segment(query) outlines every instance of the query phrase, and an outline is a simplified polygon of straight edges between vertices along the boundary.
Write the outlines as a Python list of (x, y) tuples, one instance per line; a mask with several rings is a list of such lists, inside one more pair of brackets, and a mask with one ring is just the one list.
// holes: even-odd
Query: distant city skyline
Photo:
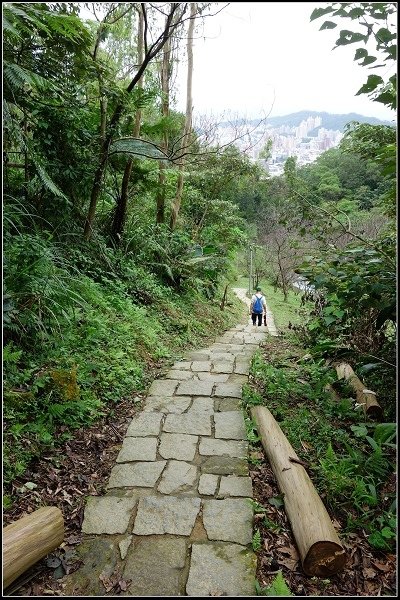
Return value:
[[(249, 118), (280, 116), (301, 111), (321, 111), (339, 114), (355, 113), (392, 122), (396, 120), (396, 113), (383, 105), (373, 101), (365, 94), (356, 96), (357, 91), (366, 81), (370, 73), (377, 73), (386, 78), (396, 72), (396, 63), (373, 71), (354, 62), (355, 44), (332, 49), (341, 29), (352, 29), (352, 23), (345, 18), (336, 29), (319, 31), (323, 18), (310, 23), (310, 16), (314, 8), (325, 6), (329, 3), (293, 2), (278, 3), (274, 2), (232, 2), (218, 14), (205, 18), (203, 26), (198, 25), (194, 46), (193, 101), (194, 113), (211, 115), (232, 114)], [(185, 91), (186, 61), (181, 61), (176, 81), (179, 85), (176, 108), (183, 111), (185, 106)], [(223, 7), (225, 3), (217, 3), (217, 9)]]
[[(338, 145), (343, 137), (343, 133), (337, 129), (331, 129), (324, 127), (324, 119), (320, 116), (309, 116), (296, 125), (272, 125), (265, 122), (255, 129), (235, 140), (237, 132), (234, 124), (219, 126), (216, 133), (220, 144), (234, 143), (236, 147), (253, 161), (259, 163), (272, 176), (277, 176), (282, 174), (284, 170), (284, 163), (289, 156), (297, 156), (297, 165), (301, 166), (315, 161), (323, 152)], [(269, 139), (273, 143), (269, 151), (269, 158), (262, 159), (263, 150)]]

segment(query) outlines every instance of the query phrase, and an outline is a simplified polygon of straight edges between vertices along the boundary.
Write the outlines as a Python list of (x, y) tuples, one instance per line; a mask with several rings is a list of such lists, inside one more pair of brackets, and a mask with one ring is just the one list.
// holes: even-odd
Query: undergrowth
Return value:
[(219, 308), (225, 283), (215, 287), (214, 298), (208, 298), (194, 287), (181, 285), (179, 290), (167, 285), (149, 271), (104, 246), (96, 256), (32, 236), (24, 235), (24, 244), (17, 235), (10, 243), (6, 253), (5, 283), (6, 287), (4, 329), (3, 370), (4, 401), (3, 406), (3, 477), (6, 506), (10, 505), (9, 491), (13, 481), (24, 473), (32, 459), (72, 437), (74, 429), (89, 425), (115, 409), (122, 399), (134, 402), (137, 394), (146, 390), (152, 380), (164, 368), (182, 357), (188, 349), (203, 344), (242, 319), (244, 306), (231, 292), (228, 296), (228, 304), (223, 311)]
[[(307, 465), (307, 470), (323, 502), (342, 524), (341, 534), (346, 536), (352, 533), (365, 531), (371, 546), (377, 550), (393, 551), (396, 537), (395, 492), (387, 483), (395, 472), (396, 432), (396, 423), (377, 423), (366, 421), (361, 411), (356, 409), (354, 398), (344, 395), (336, 399), (325, 387), (337, 379), (335, 371), (321, 359), (315, 360), (298, 346), (293, 335), (284, 352), (274, 352), (270, 347), (265, 355), (260, 351), (254, 356), (251, 369), (252, 382), (244, 388), (244, 404), (248, 410), (253, 405), (264, 405), (269, 409), (297, 454)], [(251, 442), (255, 447), (259, 443), (253, 429)]]

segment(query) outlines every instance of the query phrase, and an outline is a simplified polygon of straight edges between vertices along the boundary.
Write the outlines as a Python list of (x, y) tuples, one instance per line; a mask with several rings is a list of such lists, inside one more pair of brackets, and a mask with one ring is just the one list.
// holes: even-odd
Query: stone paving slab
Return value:
[(191, 415), (195, 413), (213, 415), (214, 411), (214, 399), (210, 397), (194, 397), (190, 408), (186, 414)]
[(252, 532), (253, 524), (253, 511), (250, 503), (248, 499), (239, 499), (207, 500), (203, 500), (203, 521), (207, 534), (209, 540), (228, 541), (237, 543), (245, 546), (251, 543), (253, 534)]
[(185, 536), (190, 536), (197, 516), (200, 510), (201, 504), (200, 498), (157, 497), (153, 496), (149, 496), (139, 500), (136, 518), (134, 523), (133, 534), (138, 535), (146, 535), (157, 534), (161, 535), (166, 533)]
[(160, 414), (148, 414), (143, 412), (133, 418), (128, 428), (126, 435), (128, 436), (137, 437), (156, 436), (160, 433), (161, 421), (164, 415)]
[(156, 459), (157, 447), (158, 439), (149, 437), (145, 438), (141, 437), (137, 438), (133, 437), (125, 437), (121, 450), (117, 457), (116, 462), (120, 463), (136, 461), (155, 461)]
[(199, 371), (200, 372), (209, 372), (211, 368), (211, 362), (209, 361), (193, 361), (192, 363), (191, 370), (195, 372)]
[(162, 596), (177, 596), (184, 595), (185, 583), (185, 574), (184, 570), (187, 551), (187, 542), (182, 538), (174, 538), (163, 536), (153, 536), (149, 538), (138, 538), (133, 549), (129, 554), (123, 573), (123, 579), (131, 581), (128, 590), (119, 594), (129, 596), (160, 596), (160, 582), (162, 582)]
[(159, 454), (165, 459), (174, 459), (186, 461), (192, 461), (194, 458), (199, 437), (197, 436), (182, 434), (162, 433), (159, 448)]
[(191, 352), (188, 356), (189, 359), (193, 361), (201, 361), (208, 360), (209, 358), (209, 352), (205, 350), (201, 351), (197, 351)]
[(212, 384), (219, 383), (223, 383), (227, 382), (230, 375), (229, 373), (217, 373), (203, 372), (199, 372), (198, 371), (197, 376), (200, 381), (208, 381), (214, 383)]
[(206, 473), (220, 475), (229, 475), (233, 474), (241, 476), (245, 476), (248, 475), (248, 463), (246, 458), (236, 458), (229, 456), (222, 456), (210, 456), (201, 462), (201, 469), (202, 473)]
[(216, 455), (221, 456), (226, 455), (231, 457), (242, 458), (247, 457), (248, 446), (248, 442), (217, 439), (207, 438), (201, 438), (199, 446), (199, 454), (205, 456), (214, 456)]
[(247, 436), (246, 433), (246, 428), (244, 422), (244, 418), (242, 413), (238, 411), (226, 411), (222, 413), (217, 413), (214, 415), (215, 431), (215, 437), (234, 440), (245, 440)]
[(227, 352), (213, 351), (210, 355), (210, 359), (213, 363), (214, 361), (223, 362), (230, 362), (234, 363), (235, 357), (234, 353)]
[(192, 402), (190, 397), (184, 396), (163, 397), (159, 396), (160, 397), (148, 397), (145, 402), (144, 412), (160, 412), (166, 414), (170, 413), (173, 414), (180, 414), (184, 412), (188, 409)]
[(149, 462), (141, 462), (132, 464), (126, 463), (122, 464), (118, 464), (112, 469), (110, 479), (107, 488), (132, 487), (153, 487), (159, 478), (166, 464), (165, 460), (161, 461)]
[(252, 481), (250, 477), (240, 477), (234, 476), (228, 475), (230, 476), (222, 476), (218, 493), (218, 498), (231, 497), (245, 497), (252, 498), (253, 494), (252, 489)]
[(216, 493), (217, 488), (219, 479), (217, 475), (209, 474), (206, 473), (201, 475), (199, 481), (198, 490), (199, 494), (205, 495), (212, 496)]
[(230, 361), (214, 361), (212, 367), (212, 373), (225, 373), (230, 374), (233, 372), (234, 366), (233, 368), (233, 363)]
[(182, 370), (172, 369), (165, 375), (166, 379), (173, 380), (177, 380), (181, 381), (193, 379), (195, 375), (192, 371), (188, 370)]
[(177, 395), (200, 396), (211, 396), (213, 388), (214, 383), (207, 381), (196, 381), (190, 380), (179, 383), (177, 390)]
[(225, 382), (221, 382), (223, 383), (240, 385), (242, 387), (248, 380), (248, 376), (241, 374), (233, 373), (228, 376), (228, 380)]
[(234, 369), (234, 373), (248, 375), (250, 370), (250, 366), (249, 363), (239, 362), (239, 364), (236, 360), (236, 364)]
[(224, 412), (227, 411), (241, 411), (241, 400), (237, 398), (224, 398), (214, 397), (214, 406), (216, 411)]
[(162, 475), (161, 481), (157, 488), (160, 493), (165, 494), (173, 494), (175, 495), (187, 492), (195, 492), (197, 489), (198, 469), (195, 465), (182, 461), (170, 460), (167, 465)]
[(153, 381), (149, 389), (149, 395), (154, 396), (172, 396), (174, 393), (178, 384), (176, 381), (170, 380), (161, 379)]
[(230, 384), (232, 383), (218, 383), (215, 387), (214, 395), (224, 397), (231, 397), (242, 398), (242, 385), (236, 383)]
[(165, 422), (163, 427), (163, 431), (169, 433), (178, 433), (210, 436), (212, 431), (211, 426), (211, 419), (210, 414), (195, 412), (191, 414), (186, 413), (178, 415), (170, 414), (166, 416)]
[(192, 362), (190, 361), (177, 361), (179, 362), (175, 362), (171, 368), (171, 369), (184, 370), (190, 370)]
[(188, 581), (186, 587), (186, 594), (193, 597), (212, 596), (232, 596), (236, 597), (247, 596), (255, 596), (256, 557), (251, 550), (245, 550), (241, 545), (219, 542), (217, 543), (196, 543), (192, 545), (191, 561)]
[(84, 519), (82, 525), (82, 532), (89, 534), (120, 534), (126, 531), (133, 512), (133, 510), (138, 500), (131, 498), (111, 497), (89, 497), (84, 514)]

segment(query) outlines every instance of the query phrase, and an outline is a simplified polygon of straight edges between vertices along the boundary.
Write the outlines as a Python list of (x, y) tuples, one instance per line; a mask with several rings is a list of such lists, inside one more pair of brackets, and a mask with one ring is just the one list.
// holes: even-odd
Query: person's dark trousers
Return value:
[(253, 325), (255, 326), (256, 324), (257, 318), (258, 320), (258, 326), (261, 326), (262, 324), (262, 314), (252, 313), (252, 315), (251, 316)]

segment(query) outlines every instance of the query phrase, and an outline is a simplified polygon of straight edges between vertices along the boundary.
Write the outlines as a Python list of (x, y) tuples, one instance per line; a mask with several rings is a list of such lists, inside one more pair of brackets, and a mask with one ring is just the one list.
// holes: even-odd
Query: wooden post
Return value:
[(373, 391), (366, 389), (363, 383), (354, 372), (351, 366), (347, 363), (344, 362), (336, 365), (336, 370), (339, 380), (344, 379), (348, 381), (349, 385), (353, 388), (356, 393), (356, 399), (358, 404), (362, 406), (365, 416), (376, 419), (381, 419), (383, 415), (382, 409), (376, 399), (376, 395)]
[(43, 507), (7, 526), (3, 530), (3, 589), (7, 588), (17, 577), (60, 545), (64, 538), (64, 522), (61, 510), (56, 507)]
[(227, 300), (228, 285), (226, 285), (222, 300), (220, 304), (220, 310), (223, 311), (225, 307)]
[(289, 519), (299, 552), (304, 572), (310, 576), (329, 577), (345, 567), (346, 555), (326, 509), (302, 464), (276, 421), (268, 409), (262, 406), (256, 406), (251, 409), (251, 414), (256, 423), (259, 434), (268, 459), (274, 472), (280, 490), (283, 494), (285, 510)]

